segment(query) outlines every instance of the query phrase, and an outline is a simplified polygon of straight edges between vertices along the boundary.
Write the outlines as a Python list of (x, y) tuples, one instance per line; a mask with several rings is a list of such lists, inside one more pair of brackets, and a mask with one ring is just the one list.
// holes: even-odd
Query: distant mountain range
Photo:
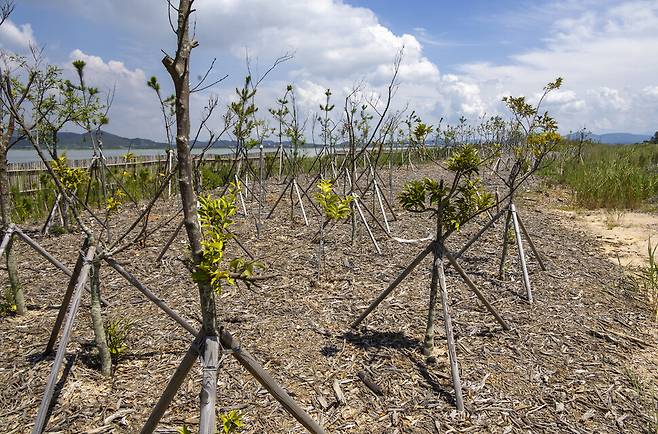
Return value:
[[(141, 138), (127, 138), (104, 131), (102, 132), (102, 145), (104, 149), (162, 149), (168, 147), (167, 143)], [(58, 147), (64, 149), (88, 149), (92, 147), (87, 133), (60, 132), (58, 135)], [(31, 144), (24, 138), (14, 146), (18, 148), (32, 148)], [(228, 147), (233, 146), (234, 142), (225, 140), (221, 140), (214, 146), (223, 147)], [(208, 139), (199, 139), (200, 142), (198, 146), (205, 144)]]
[[(167, 143), (141, 138), (127, 138), (104, 131), (102, 135), (103, 149), (162, 149), (167, 147)], [(607, 133), (605, 134), (592, 134), (588, 136), (592, 141), (608, 144), (630, 144), (642, 142), (651, 138), (651, 135), (646, 135), (626, 133)], [(60, 132), (58, 135), (58, 147), (72, 149), (87, 149), (91, 148), (88, 135), (84, 133)], [(221, 140), (214, 146), (221, 147), (230, 147), (234, 146), (234, 142), (226, 140)], [(17, 148), (30, 148), (32, 147), (27, 140), (21, 140), (14, 146)], [(580, 133), (573, 133), (566, 136), (572, 139), (578, 139)], [(268, 147), (275, 146), (274, 142), (269, 141), (265, 141), (263, 146)], [(200, 138), (200, 146), (206, 141)]]
[[(644, 141), (648, 140), (653, 136), (647, 135), (636, 134), (626, 133), (607, 133), (605, 134), (591, 134), (587, 137), (591, 140), (595, 142), (599, 142), (605, 144), (629, 144), (640, 143)], [(579, 133), (573, 133), (566, 136), (571, 139), (579, 139)]]

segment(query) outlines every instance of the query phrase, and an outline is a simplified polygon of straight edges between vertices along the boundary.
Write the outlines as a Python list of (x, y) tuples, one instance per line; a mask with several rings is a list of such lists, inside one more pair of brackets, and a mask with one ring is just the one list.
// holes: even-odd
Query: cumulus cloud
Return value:
[(599, 128), (606, 131), (623, 129), (638, 132), (653, 131), (657, 117), (656, 106), (648, 98), (656, 88), (656, 73), (658, 66), (658, 3), (650, 1), (632, 1), (599, 9), (591, 8), (575, 15), (556, 20), (544, 46), (512, 56), (508, 63), (494, 64), (485, 62), (468, 64), (461, 67), (461, 74), (477, 82), (480, 87), (485, 88), (497, 85), (511, 90), (515, 94), (534, 95), (535, 101), (540, 94), (536, 91), (557, 76), (563, 76), (565, 80), (563, 89), (546, 99), (546, 107), (555, 114), (564, 130), (577, 129), (585, 125), (593, 129)]
[[(396, 34), (386, 27), (371, 10), (350, 5), (340, 0), (196, 0), (196, 37), (201, 44), (193, 53), (193, 70), (199, 69), (213, 57), (218, 57), (220, 69), (227, 68), (233, 77), (218, 88), (193, 96), (193, 110), (198, 112), (211, 92), (219, 94), (222, 106), (234, 97), (232, 87), (241, 84), (245, 53), (249, 53), (254, 70), (286, 52), (294, 52), (294, 59), (281, 66), (260, 86), (258, 102), (265, 117), (265, 108), (273, 106), (288, 82), (295, 82), (301, 110), (317, 111), (325, 89), (331, 88), (339, 109), (345, 94), (357, 86), (382, 95), (393, 73), (393, 59), (404, 45), (404, 59), (399, 71), (396, 106), (400, 107), (407, 103), (431, 123), (443, 118), (453, 121), (464, 115), (473, 118), (486, 114), (506, 114), (501, 98), (507, 95), (525, 95), (536, 102), (544, 85), (558, 76), (565, 78), (563, 88), (546, 99), (545, 106), (559, 120), (563, 132), (587, 126), (591, 129), (645, 132), (654, 130), (658, 111), (658, 84), (655, 73), (658, 69), (658, 6), (655, 1), (581, 1), (565, 0), (524, 8), (526, 16), (514, 20), (544, 25), (549, 20), (547, 35), (536, 46), (495, 63), (486, 59), (458, 66), (447, 74), (423, 52), (423, 45), (437, 43), (424, 28), (409, 29), (415, 34)], [(174, 38), (168, 23), (166, 7), (154, 7), (152, 0), (58, 0), (87, 19), (115, 23), (118, 32), (127, 33), (144, 47), (173, 48)], [(163, 135), (151, 112), (156, 106), (143, 83), (147, 74), (134, 66), (89, 56), (89, 64), (94, 64), (103, 83), (117, 84), (116, 117), (126, 117), (126, 125), (119, 130), (124, 133), (137, 124), (135, 132), (151, 137)], [(160, 73), (163, 83), (168, 81), (160, 65), (135, 65)], [(32, 35), (28, 24), (21, 33)], [(136, 122), (141, 116), (149, 120)]]
[(114, 93), (112, 103), (109, 113), (110, 123), (106, 129), (132, 137), (155, 137), (160, 138), (164, 135), (159, 132), (162, 128), (162, 122), (158, 109), (157, 100), (152, 90), (146, 87), (147, 76), (144, 71), (138, 68), (130, 70), (123, 62), (115, 60), (105, 60), (98, 56), (88, 54), (76, 48), (69, 55), (69, 60), (63, 67), (65, 75), (75, 82), (78, 78), (71, 63), (76, 60), (81, 60), (85, 62), (85, 80), (87, 85), (97, 87), (105, 96)]
[(30, 45), (36, 45), (37, 42), (30, 24), (17, 25), (11, 20), (7, 19), (0, 27), (0, 46), (21, 52), (29, 48)]

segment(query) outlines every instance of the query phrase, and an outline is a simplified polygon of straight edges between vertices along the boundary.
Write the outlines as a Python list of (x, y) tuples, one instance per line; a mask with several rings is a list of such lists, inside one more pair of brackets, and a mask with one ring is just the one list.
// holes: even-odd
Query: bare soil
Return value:
[[(257, 238), (252, 217), (238, 219), (235, 230), (243, 244), (277, 276), (256, 286), (227, 286), (217, 300), (222, 322), (311, 415), (331, 433), (555, 432), (656, 432), (657, 335), (643, 296), (624, 277), (622, 269), (609, 261), (604, 242), (584, 226), (558, 211), (552, 193), (534, 189), (533, 194), (517, 202), (518, 210), (548, 266), (543, 273), (531, 254), (529, 264), (535, 303), (526, 302), (515, 248), (511, 250), (506, 281), (496, 278), (502, 240), (502, 223), (486, 233), (459, 262), (513, 328), (505, 333), (451, 267), (446, 272), (467, 412), (461, 415), (454, 408), (447, 351), (439, 350), (436, 363), (428, 363), (419, 350), (424, 334), (430, 276), (427, 258), (356, 331), (348, 326), (424, 246), (399, 242), (388, 238), (378, 226), (372, 225), (383, 254), (378, 256), (361, 224), (354, 244), (350, 243), (350, 224), (337, 224), (328, 231), (324, 272), (319, 274), (316, 216), (306, 227), (297, 208), (291, 221), (289, 203), (284, 200)], [(103, 295), (112, 305), (104, 311), (107, 318), (127, 318), (134, 322), (127, 352), (119, 359), (112, 378), (101, 377), (93, 345), (88, 294), (84, 294), (46, 431), (53, 433), (137, 433), (192, 340), (190, 336), (111, 269), (102, 268)], [(67, 280), (64, 275), (17, 240), (20, 274), (31, 311), (25, 316), (0, 318), (0, 429), (9, 434), (31, 431), (53, 358), (42, 356)], [(185, 233), (180, 233), (161, 266), (154, 261), (178, 221), (174, 221), (142, 245), (121, 253), (116, 259), (185, 318), (198, 325), (198, 293), (182, 261), (187, 254)], [(300, 433), (306, 431), (228, 354), (223, 357), (218, 378), (218, 410), (242, 409), (247, 433)], [(174, 433), (179, 426), (197, 424), (201, 368), (197, 365), (160, 424), (159, 433)], [(82, 239), (79, 234), (34, 238), (72, 269)], [(396, 210), (399, 218), (391, 224), (395, 236), (420, 239), (431, 232), (432, 224), (422, 216)], [(428, 165), (395, 174), (395, 192), (411, 177), (442, 175), (438, 166)], [(449, 246), (454, 252), (486, 222), (485, 214), (450, 239)], [(160, 203), (150, 216), (154, 223), (164, 221), (178, 209), (176, 200)], [(384, 391), (382, 396), (375, 395), (358, 376), (364, 372)], [(119, 230), (137, 213), (127, 208), (113, 223)], [(442, 318), (437, 319), (437, 348), (445, 348)], [(338, 406), (333, 385), (337, 382), (347, 401)], [(272, 188), (267, 199), (272, 205), (277, 196), (277, 188)], [(244, 254), (233, 243), (227, 256)]]

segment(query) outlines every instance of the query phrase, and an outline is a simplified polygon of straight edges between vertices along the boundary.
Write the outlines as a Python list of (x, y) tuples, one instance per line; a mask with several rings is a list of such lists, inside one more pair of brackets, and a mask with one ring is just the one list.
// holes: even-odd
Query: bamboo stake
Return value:
[(177, 236), (182, 228), (184, 224), (184, 219), (181, 219), (181, 221), (174, 232), (172, 234), (161, 251), (156, 260), (156, 264), (162, 261), (162, 259)]
[(14, 226), (14, 230), (17, 235), (26, 243), (52, 264), (63, 272), (68, 276), (72, 276), (72, 272), (64, 265), (58, 260), (51, 255), (37, 243), (19, 229), (18, 227)]
[(370, 238), (378, 253), (379, 254), (381, 255), (382, 253), (378, 244), (366, 220), (362, 210), (359, 204), (359, 196), (355, 194), (353, 194), (354, 199), (355, 197), (354, 203), (361, 218), (365, 226)]
[(155, 430), (159, 422), (166, 411), (169, 407), (180, 387), (192, 368), (199, 353), (201, 341), (205, 338), (200, 331), (198, 336), (193, 342), (188, 349), (176, 370), (174, 374), (171, 378), (166, 387), (141, 430), (139, 434), (152, 434)]
[(503, 233), (503, 249), (501, 254), (501, 258), (499, 268), (499, 278), (503, 279), (504, 275), (504, 271), (505, 261), (507, 253), (508, 247), (508, 236), (509, 228), (511, 221), (511, 208), (509, 205), (506, 209), (507, 213)]
[(296, 192), (297, 197), (299, 202), (302, 213), (305, 223), (306, 226), (310, 226), (305, 212), (304, 206), (298, 186), (295, 178), (293, 178), (293, 186)]
[(84, 263), (78, 277), (71, 305), (69, 310), (61, 340), (47, 381), (45, 390), (38, 412), (32, 434), (41, 434), (45, 427), (47, 414), (55, 387), (58, 374), (65, 356), (66, 348), (69, 341), (76, 314), (80, 305), (82, 290), (86, 283), (95, 251), (95, 246), (91, 245), (87, 251), (84, 259)]
[(0, 258), (3, 255), (11, 238), (13, 235), (14, 231), (14, 227), (13, 225), (9, 225), (6, 231), (2, 240), (2, 242), (0, 245)]
[(59, 208), (59, 202), (61, 197), (61, 193), (58, 193), (56, 197), (52, 207), (47, 218), (46, 222), (45, 222), (41, 232), (43, 235), (47, 234), (50, 228), (56, 212)]
[(491, 218), (474, 236), (470, 238), (464, 246), (455, 254), (455, 258), (457, 259), (463, 255), (473, 243), (477, 241), (484, 233), (488, 229), (493, 225), (494, 225), (495, 221), (499, 219), (506, 210), (502, 210), (498, 211), (498, 213)]
[(510, 330), (509, 326), (496, 310), (488, 301), (471, 280), (449, 251), (442, 245), (443, 252), (451, 264), (460, 275), (469, 288), (472, 290), (489, 311), (496, 319), (503, 328), (505, 330)]
[(384, 221), (386, 228), (387, 233), (390, 234), (391, 232), (389, 224), (385, 210), (383, 205), (382, 196), (379, 189), (377, 182), (375, 180), (374, 185), (374, 187), (378, 202)]
[(526, 263), (524, 250), (517, 218), (515, 205), (511, 203), (510, 207), (510, 211), (512, 216), (512, 221), (515, 233), (516, 241), (517, 241), (518, 253), (523, 275), (523, 280), (524, 284), (527, 294), (527, 298), (529, 303), (533, 303), (533, 297)]
[(457, 358), (455, 341), (452, 321), (449, 310), (447, 287), (445, 280), (445, 276), (442, 255), (439, 255), (438, 262), (438, 275), (443, 313), (444, 326), (447, 342), (449, 359), (454, 392), (455, 392), (455, 400), (458, 411), (464, 412), (464, 402), (461, 387), (461, 383)]
[(434, 242), (431, 242), (425, 249), (420, 252), (412, 262), (408, 264), (406, 268), (402, 271), (394, 281), (390, 283), (388, 287), (377, 296), (377, 297), (368, 307), (350, 326), (353, 329), (357, 328), (362, 321), (395, 289), (420, 263), (434, 248)]
[(215, 407), (217, 387), (217, 374), (219, 358), (219, 340), (217, 336), (205, 336), (204, 341), (202, 363), (203, 364), (202, 379), (203, 385), (200, 396), (200, 413), (199, 434), (215, 434), (216, 430), (216, 420)]
[(145, 286), (134, 276), (120, 265), (116, 260), (111, 257), (105, 257), (104, 259), (108, 264), (112, 268), (115, 270), (131, 284), (143, 294), (151, 301), (192, 335), (197, 335), (196, 329), (169, 307), (164, 302)]
[(526, 229), (520, 216), (517, 211), (516, 215), (517, 221), (531, 248), (542, 270), (546, 272), (546, 268), (541, 256), (536, 248), (534, 243), (530, 235)]
[(84, 256), (82, 252), (86, 251), (89, 247), (88, 238), (85, 238), (82, 248), (79, 254), (66, 291), (63, 298), (48, 342), (44, 354), (50, 354), (52, 351), (56, 342), (61, 326), (63, 322), (73, 294), (78, 277), (84, 263)]
[(276, 201), (274, 205), (266, 217), (266, 219), (269, 219), (276, 208), (285, 194), (289, 187), (291, 186), (293, 179), (289, 180), (285, 187), (280, 194)]
[(227, 330), (222, 330), (220, 335), (221, 339), (221, 343), (223, 347), (231, 350), (231, 353), (242, 366), (249, 371), (270, 394), (297, 420), (313, 434), (325, 434), (324, 429), (301, 408), (288, 394), (251, 355), (246, 350), (241, 348), (240, 344)]

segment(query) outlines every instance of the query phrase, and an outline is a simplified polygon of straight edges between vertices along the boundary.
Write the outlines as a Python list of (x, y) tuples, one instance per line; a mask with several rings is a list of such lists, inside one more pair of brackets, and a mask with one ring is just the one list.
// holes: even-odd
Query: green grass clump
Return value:
[(572, 190), (576, 204), (589, 209), (640, 209), (658, 203), (658, 144), (618, 145), (589, 144), (585, 148), (582, 161), (577, 157), (569, 156), (568, 151), (557, 161), (541, 172), (553, 182), (567, 186)]

